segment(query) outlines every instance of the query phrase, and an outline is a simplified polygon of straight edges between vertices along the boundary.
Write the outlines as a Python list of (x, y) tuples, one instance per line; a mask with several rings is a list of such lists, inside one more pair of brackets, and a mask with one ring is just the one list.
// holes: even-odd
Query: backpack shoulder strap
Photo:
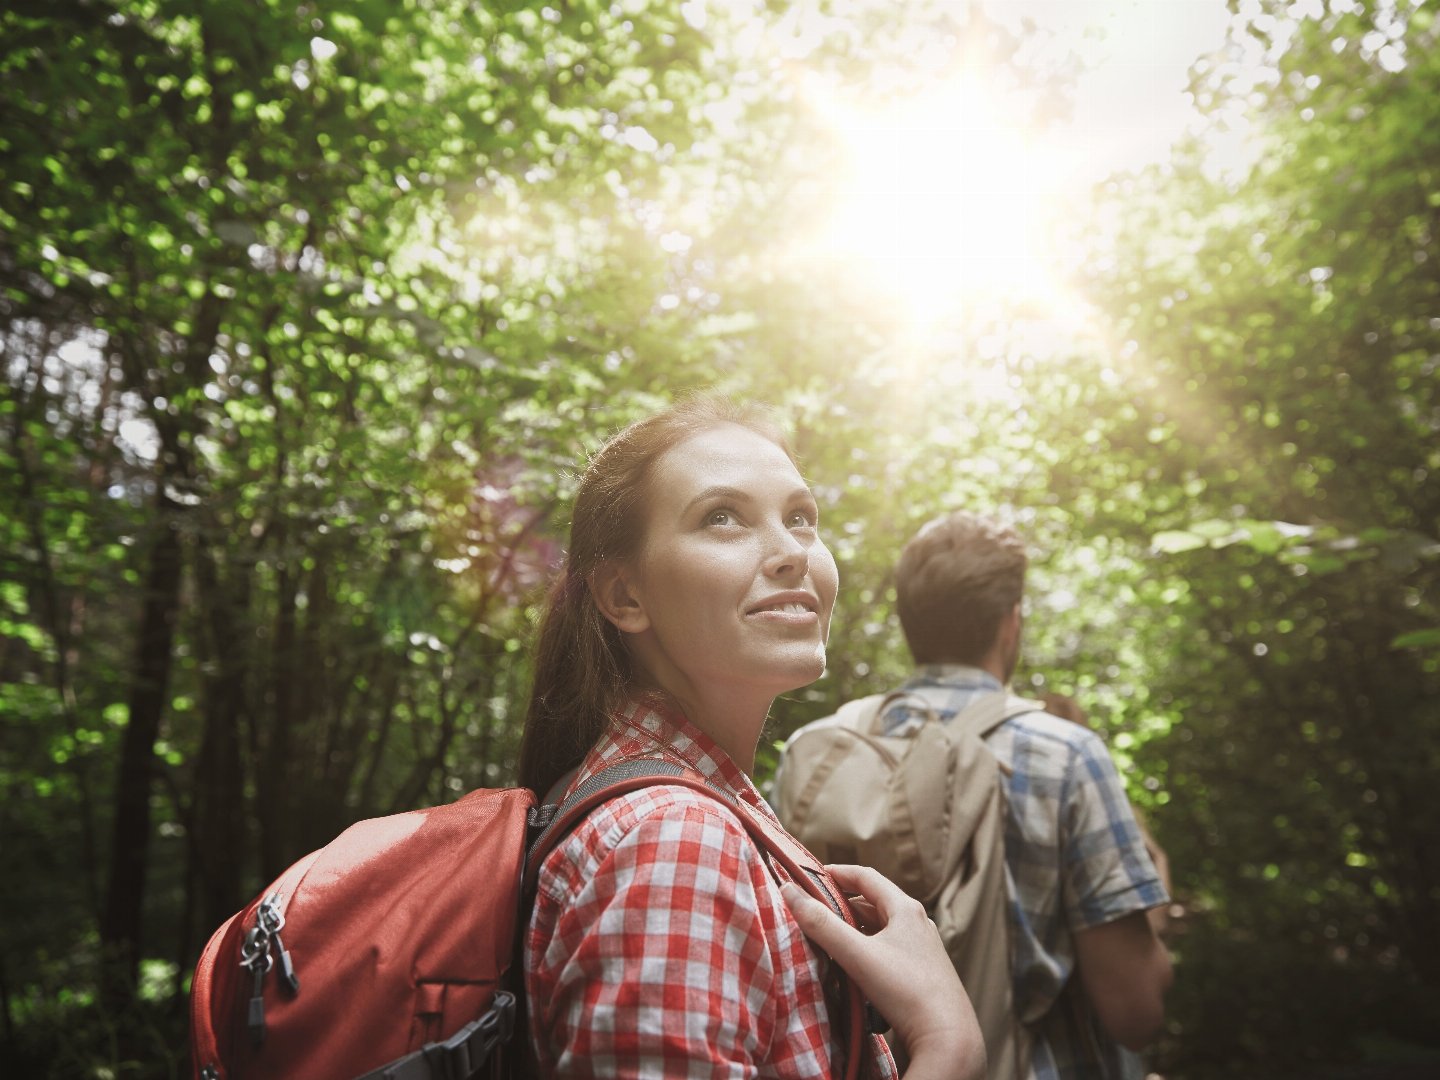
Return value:
[(957, 735), (970, 734), (982, 739), (1003, 723), (1006, 718), (1006, 696), (1000, 692), (982, 692), (975, 695), (969, 703), (952, 717), (947, 724), (947, 729)]
[(1043, 707), (1040, 703), (1016, 696), (1004, 691), (978, 693), (967, 706), (956, 713), (947, 726), (957, 733), (970, 733), (983, 739), (1009, 719), (1032, 712), (1043, 711)]
[(1009, 692), (1006, 697), (1005, 714), (1006, 719), (1029, 713), (1046, 711), (1043, 703), (1037, 700), (1024, 698)]
[[(705, 794), (730, 808), (757, 846), (784, 869), (793, 882), (810, 895), (825, 902), (852, 926), (856, 922), (843, 894), (813, 856), (758, 810), (714, 787), (693, 769), (662, 759), (627, 759), (604, 769), (583, 781), (561, 804), (536, 807), (531, 812), (531, 824), (537, 835), (530, 845), (525, 868), (525, 896), (532, 895), (542, 860), (586, 815), (607, 800), (651, 785), (680, 785)], [(866, 1027), (864, 1001), (857, 985), (847, 977), (845, 981), (848, 1010), (846, 1068), (846, 1080), (857, 1080)]]
[(797, 729), (787, 742), (809, 733), (828, 728), (842, 728), (866, 735), (884, 735), (881, 719), (891, 706), (903, 702), (926, 713), (929, 719), (939, 720), (934, 708), (918, 691), (897, 689), (884, 694), (875, 694), (846, 702), (833, 714), (810, 722)]
[(791, 738), (819, 729), (839, 727), (859, 732), (868, 732), (872, 730), (880, 714), (890, 699), (890, 695), (876, 694), (845, 702), (835, 713), (808, 723), (795, 731)]
[[(676, 783), (693, 786), (681, 777), (699, 777), (685, 766), (661, 759), (628, 759), (616, 763), (587, 778), (561, 802), (538, 805), (531, 810), (528, 824), (530, 833), (525, 868), (526, 892), (531, 890), (540, 864), (554, 847), (596, 807), (614, 797), (655, 784)], [(720, 792), (710, 789), (719, 798)]]
[(927, 721), (938, 721), (939, 717), (932, 704), (917, 690), (894, 689), (884, 694), (873, 695), (848, 703), (833, 717), (819, 723), (833, 722), (868, 735), (885, 735), (882, 719), (893, 705), (903, 704), (923, 712)]

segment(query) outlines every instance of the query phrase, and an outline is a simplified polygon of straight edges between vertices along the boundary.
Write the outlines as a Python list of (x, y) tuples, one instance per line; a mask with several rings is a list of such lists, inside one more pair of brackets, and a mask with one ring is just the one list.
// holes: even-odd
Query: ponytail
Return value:
[(534, 681), (520, 751), (520, 783), (543, 796), (563, 774), (577, 766), (600, 735), (611, 712), (621, 705), (631, 680), (627, 655), (615, 627), (606, 620), (590, 597), (588, 581), (579, 580), (568, 564), (549, 591), (538, 634), (534, 658)]

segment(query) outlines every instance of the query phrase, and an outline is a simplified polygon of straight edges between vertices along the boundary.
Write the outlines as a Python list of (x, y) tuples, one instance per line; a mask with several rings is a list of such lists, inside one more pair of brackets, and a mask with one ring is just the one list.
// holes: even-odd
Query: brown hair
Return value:
[(579, 764), (601, 734), (610, 715), (634, 691), (636, 672), (619, 631), (605, 618), (594, 601), (590, 585), (597, 570), (604, 562), (634, 558), (643, 547), (650, 477), (662, 455), (695, 434), (726, 423), (744, 427), (775, 443), (794, 461), (794, 456), (772, 412), (763, 406), (742, 404), (714, 395), (698, 395), (631, 424), (607, 441), (588, 463), (576, 492), (566, 561), (547, 596), (534, 653), (534, 678), (520, 750), (520, 782), (543, 796), (560, 777)]
[(947, 662), (979, 664), (994, 643), (1003, 618), (1022, 597), (1027, 559), (1022, 541), (1011, 527), (972, 512), (959, 511), (934, 519), (922, 527), (903, 549), (896, 568), (897, 605), (901, 624), (914, 660), (919, 664)]
[(1090, 727), (1087, 714), (1074, 697), (1054, 692), (1048, 692), (1042, 695), (1041, 700), (1046, 712), (1052, 715), (1087, 728)]

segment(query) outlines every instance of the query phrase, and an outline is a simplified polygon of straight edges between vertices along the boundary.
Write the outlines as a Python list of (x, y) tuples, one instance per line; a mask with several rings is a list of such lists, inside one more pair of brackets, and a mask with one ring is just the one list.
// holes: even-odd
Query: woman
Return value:
[[(663, 784), (614, 798), (593, 812), (544, 862), (525, 948), (531, 1035), (542, 1075), (821, 1077), (841, 1069), (838, 1023), (826, 994), (826, 960), (805, 940), (807, 932), (847, 969), (904, 1041), (910, 1062), (906, 1077), (971, 1077), (983, 1070), (983, 1050), (970, 1006), (922, 909), (873, 871), (835, 867), (836, 882), (861, 897), (860, 913), (878, 932), (868, 938), (779, 878), (728, 807), (700, 792)], [(773, 698), (819, 678), (838, 580), (835, 562), (819, 536), (817, 506), (782, 437), (764, 412), (701, 397), (636, 423), (609, 441), (586, 467), (575, 502), (567, 564), (549, 597), (541, 627), (521, 758), (521, 782), (542, 793), (574, 785), (622, 758), (661, 758), (686, 765), (726, 796), (770, 814), (747, 775)], [(861, 1076), (892, 1076), (894, 1065), (881, 1039), (866, 1041)]]

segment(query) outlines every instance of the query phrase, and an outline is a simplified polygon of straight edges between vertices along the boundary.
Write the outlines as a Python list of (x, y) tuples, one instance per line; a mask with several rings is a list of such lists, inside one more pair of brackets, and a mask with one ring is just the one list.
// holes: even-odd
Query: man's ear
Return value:
[(995, 639), (992, 647), (1007, 665), (1011, 662), (1013, 657), (1017, 656), (1023, 623), (1021, 605), (1018, 603), (1002, 616), (997, 627)]
[(1009, 648), (1018, 648), (1023, 626), (1022, 602), (1017, 601), (1015, 605), (1002, 621), (1000, 637)]
[(605, 562), (595, 571), (590, 582), (591, 595), (603, 616), (624, 633), (639, 633), (649, 628), (649, 619), (631, 584), (630, 575), (622, 564), (614, 562)]

